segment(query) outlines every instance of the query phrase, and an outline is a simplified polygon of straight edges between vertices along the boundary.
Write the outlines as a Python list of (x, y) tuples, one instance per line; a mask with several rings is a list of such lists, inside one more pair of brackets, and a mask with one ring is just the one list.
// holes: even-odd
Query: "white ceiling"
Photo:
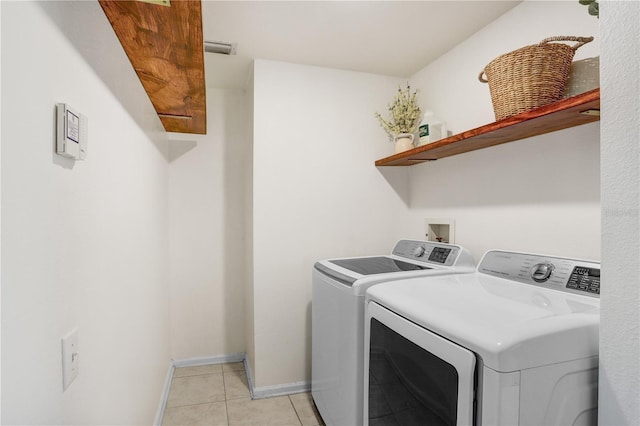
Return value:
[(234, 88), (246, 87), (253, 59), (265, 59), (372, 73), (407, 78), (522, 1), (486, 1), (482, 0), (468, 1), (447, 0), (437, 1), (224, 1), (202, 0), (204, 41), (237, 42), (237, 55), (231, 56), (209, 53), (204, 54), (207, 87)]

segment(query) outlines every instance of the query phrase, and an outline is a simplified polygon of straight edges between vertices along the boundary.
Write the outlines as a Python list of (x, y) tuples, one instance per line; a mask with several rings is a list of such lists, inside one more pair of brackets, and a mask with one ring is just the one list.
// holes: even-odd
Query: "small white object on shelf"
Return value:
[(445, 123), (437, 117), (436, 117), (432, 111), (426, 110), (419, 128), (419, 141), (418, 146), (425, 145), (436, 141), (445, 138), (447, 135)]
[(599, 57), (592, 57), (572, 62), (568, 78), (566, 84), (564, 98), (572, 97), (600, 87), (599, 74)]

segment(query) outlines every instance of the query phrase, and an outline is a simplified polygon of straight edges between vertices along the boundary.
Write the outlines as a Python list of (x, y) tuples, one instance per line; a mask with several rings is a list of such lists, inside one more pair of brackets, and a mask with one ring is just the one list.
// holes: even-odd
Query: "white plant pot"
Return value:
[(400, 153), (414, 148), (413, 142), (414, 140), (414, 135), (407, 133), (402, 133), (394, 136), (394, 140), (395, 154)]

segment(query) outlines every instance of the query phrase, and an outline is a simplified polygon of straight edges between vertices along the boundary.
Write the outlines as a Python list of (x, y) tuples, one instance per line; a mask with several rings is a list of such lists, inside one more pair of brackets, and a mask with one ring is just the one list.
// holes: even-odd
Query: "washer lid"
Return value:
[(372, 300), (398, 314), (478, 354), (486, 366), (500, 372), (509, 372), (598, 355), (599, 321), (599, 299), (537, 287), (479, 273), (474, 274), (448, 275), (426, 279), (416, 278), (379, 284), (367, 290), (367, 300)]
[(367, 288), (378, 283), (403, 278), (409, 278), (421, 276), (429, 276), (453, 273), (469, 273), (475, 271), (475, 263), (469, 251), (456, 245), (415, 240), (399, 240), (390, 255), (370, 256), (320, 260), (314, 264), (315, 271), (329, 277), (335, 282), (347, 287), (351, 287), (354, 294), (358, 296), (364, 296)]
[[(366, 289), (372, 285), (404, 277), (409, 278), (427, 275), (437, 275), (457, 272), (451, 268), (447, 268), (436, 266), (428, 266), (407, 262), (391, 256), (373, 256), (369, 257), (323, 260), (314, 263), (314, 269), (343, 285), (351, 288), (355, 295), (364, 296)], [(465, 272), (471, 272), (468, 268)]]
[(329, 262), (355, 272), (362, 275), (368, 275), (406, 271), (432, 269), (431, 267), (419, 265), (414, 263), (410, 263), (397, 259), (386, 256), (376, 256), (372, 257), (328, 260)]

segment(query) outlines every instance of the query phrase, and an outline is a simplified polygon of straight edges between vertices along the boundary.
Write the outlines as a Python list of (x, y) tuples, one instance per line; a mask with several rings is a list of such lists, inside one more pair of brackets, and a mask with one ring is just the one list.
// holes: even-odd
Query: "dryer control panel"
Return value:
[(398, 256), (417, 261), (447, 266), (452, 266), (455, 262), (461, 249), (457, 246), (448, 244), (414, 240), (400, 240), (393, 249), (392, 254)]
[(490, 275), (528, 284), (579, 294), (599, 297), (600, 291), (600, 264), (594, 262), (532, 254), (501, 251), (490, 251), (485, 254), (477, 271)]

